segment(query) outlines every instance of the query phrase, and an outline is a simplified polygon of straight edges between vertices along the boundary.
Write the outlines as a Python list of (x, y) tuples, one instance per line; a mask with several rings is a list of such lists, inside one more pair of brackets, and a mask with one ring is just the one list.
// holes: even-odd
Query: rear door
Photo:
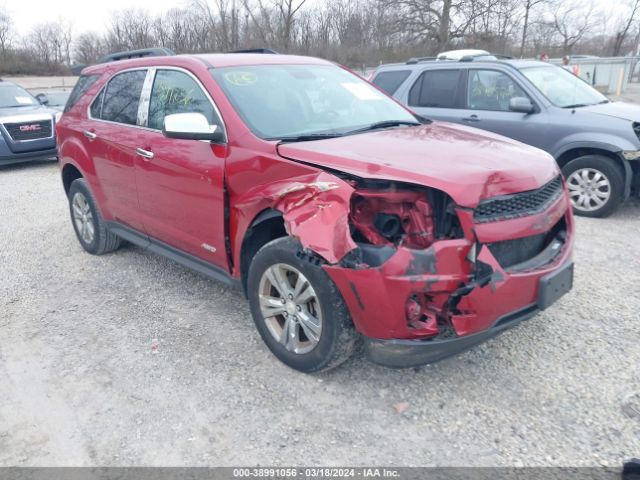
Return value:
[(408, 93), (407, 104), (411, 110), (425, 117), (438, 120), (460, 123), (461, 119), (462, 93), (464, 89), (463, 83), (465, 75), (464, 69), (433, 69), (423, 71), (413, 83)]
[(87, 124), (87, 129), (83, 131), (88, 151), (92, 157), (108, 208), (115, 220), (137, 230), (143, 231), (143, 225), (140, 216), (134, 167), (137, 159), (136, 148), (141, 130), (138, 125), (138, 111), (142, 89), (148, 72), (147, 69), (137, 69), (119, 73), (112, 77), (90, 105), (90, 120)]
[(507, 73), (495, 69), (483, 68), (470, 68), (466, 79), (464, 93), (464, 108), (459, 112), (462, 123), (496, 133), (536, 146), (536, 142), (544, 137), (544, 133), (547, 129), (548, 121), (547, 114), (542, 112), (526, 113), (512, 112), (509, 107), (510, 100), (515, 97), (527, 97), (535, 104), (531, 97), (512, 76)]
[(216, 145), (206, 141), (174, 139), (166, 138), (162, 132), (165, 116), (178, 113), (202, 113), (212, 125), (224, 128), (220, 115), (213, 101), (197, 78), (188, 71), (175, 68), (159, 68), (153, 72), (153, 82), (145, 96), (148, 103), (147, 127), (137, 139), (138, 156), (136, 160), (139, 202), (145, 229), (150, 237), (228, 270), (225, 242), (224, 215), (224, 171), (227, 148), (223, 145)]

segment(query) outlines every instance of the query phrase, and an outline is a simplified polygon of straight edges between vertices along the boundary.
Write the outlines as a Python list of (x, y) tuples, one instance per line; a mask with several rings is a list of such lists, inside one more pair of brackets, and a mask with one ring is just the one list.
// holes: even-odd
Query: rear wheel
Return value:
[(588, 155), (571, 160), (562, 170), (565, 177), (574, 212), (578, 215), (590, 217), (606, 217), (615, 211), (622, 200), (624, 188), (624, 179), (622, 171), (613, 159), (604, 156), (594, 155)]
[(346, 360), (352, 353), (359, 337), (353, 326), (346, 306), (336, 286), (321, 267), (318, 260), (303, 253), (301, 245), (289, 236), (269, 242), (256, 254), (249, 268), (248, 293), (253, 319), (262, 338), (274, 355), (290, 367), (303, 372), (313, 372), (333, 368)]
[(103, 221), (94, 198), (89, 189), (84, 179), (80, 178), (73, 181), (70, 187), (68, 196), (69, 200), (69, 205), (72, 223), (79, 242), (84, 250), (92, 254), (99, 255), (110, 252), (117, 249), (121, 244), (121, 239), (110, 232)]

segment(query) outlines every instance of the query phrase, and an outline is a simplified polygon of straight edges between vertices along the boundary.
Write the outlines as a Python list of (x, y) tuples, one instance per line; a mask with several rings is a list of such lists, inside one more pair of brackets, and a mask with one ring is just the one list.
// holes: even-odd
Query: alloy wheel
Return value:
[(319, 341), (322, 330), (322, 314), (319, 301), (315, 291), (306, 277), (296, 268), (286, 264), (279, 263), (269, 267), (262, 275), (259, 286), (259, 298), (261, 314), (271, 335), (283, 346), (289, 351), (299, 354), (306, 354), (315, 348)]
[(76, 192), (73, 197), (72, 203), (73, 217), (76, 228), (81, 238), (86, 244), (90, 244), (93, 242), (95, 235), (95, 230), (92, 211), (86, 197), (80, 192)]

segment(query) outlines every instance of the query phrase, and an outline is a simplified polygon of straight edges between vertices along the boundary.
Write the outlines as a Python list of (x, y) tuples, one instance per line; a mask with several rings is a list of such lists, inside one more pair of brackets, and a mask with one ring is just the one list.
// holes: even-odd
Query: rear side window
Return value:
[(390, 95), (393, 95), (410, 74), (412, 72), (408, 70), (401, 70), (397, 71), (380, 72), (373, 80), (372, 83), (379, 87)]
[(186, 73), (173, 70), (157, 70), (150, 99), (148, 123), (149, 128), (162, 130), (165, 116), (180, 113), (200, 113), (204, 115), (211, 125), (221, 126), (221, 122), (217, 115), (211, 102), (196, 81)]
[(95, 117), (104, 120), (131, 125), (137, 125), (137, 120), (138, 108), (141, 94), (147, 72), (146, 70), (136, 70), (119, 74), (113, 77), (107, 85), (102, 98), (102, 94), (95, 99), (92, 105), (92, 115), (93, 117), (94, 108), (100, 99), (102, 102), (102, 107), (99, 116)]
[(457, 104), (457, 96), (461, 74), (461, 70), (433, 70), (424, 72), (417, 80), (410, 90), (409, 97), (409, 105), (420, 107), (456, 108)]
[(68, 112), (98, 79), (101, 75), (82, 75), (78, 80), (68, 99), (63, 112)]

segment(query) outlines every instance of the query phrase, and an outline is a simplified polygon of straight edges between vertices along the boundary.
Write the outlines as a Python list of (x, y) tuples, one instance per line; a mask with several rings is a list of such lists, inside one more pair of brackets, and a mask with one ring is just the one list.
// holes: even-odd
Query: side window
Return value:
[(461, 75), (461, 70), (433, 70), (429, 71), (425, 71), (416, 81), (412, 87), (409, 94), (409, 105), (420, 107), (455, 108)]
[(84, 75), (79, 78), (70, 95), (65, 106), (64, 111), (65, 113), (69, 111), (87, 91), (98, 79), (101, 75)]
[(397, 71), (380, 72), (373, 80), (372, 83), (391, 95), (393, 95), (410, 74), (412, 72), (408, 70), (401, 70)]
[(106, 89), (102, 89), (97, 97), (95, 98), (90, 107), (90, 114), (92, 118), (99, 119), (101, 118), (102, 107), (104, 94)]
[(207, 119), (211, 125), (221, 126), (221, 122), (217, 115), (211, 102), (202, 89), (194, 79), (184, 72), (173, 70), (158, 70), (155, 77), (150, 99), (148, 123), (148, 128), (162, 130), (165, 116), (178, 113), (202, 113)]
[(131, 125), (136, 125), (140, 97), (147, 72), (146, 70), (136, 70), (118, 74), (110, 80), (106, 88), (102, 105), (101, 119)]
[(493, 70), (470, 70), (468, 78), (467, 97), (467, 108), (479, 110), (509, 111), (509, 105), (511, 98), (518, 97), (527, 97), (527, 95), (515, 82), (511, 77), (504, 73)]

